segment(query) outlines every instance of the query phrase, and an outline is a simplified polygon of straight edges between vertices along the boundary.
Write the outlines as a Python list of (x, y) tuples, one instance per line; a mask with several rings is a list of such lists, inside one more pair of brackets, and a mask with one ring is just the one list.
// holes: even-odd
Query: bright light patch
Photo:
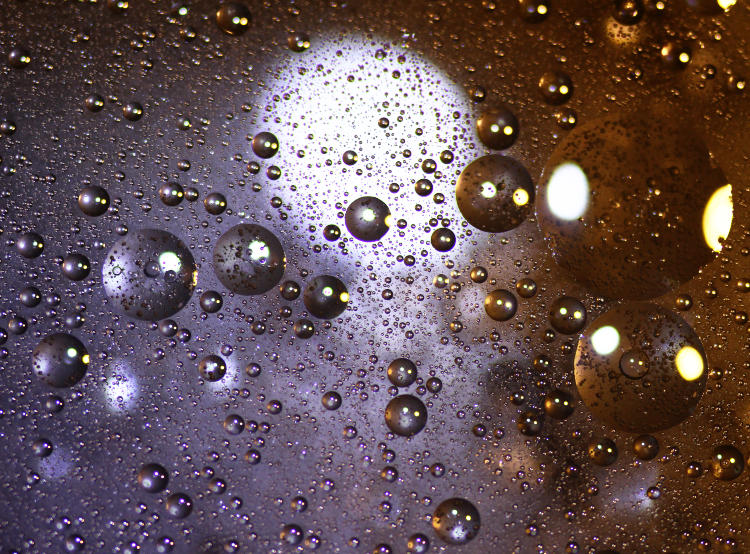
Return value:
[(349, 294), (346, 292), (342, 292), (339, 296), (341, 302), (346, 303), (348, 303), (349, 299)]
[(723, 10), (727, 11), (736, 4), (736, 0), (718, 0), (718, 4)]
[(159, 259), (159, 264), (161, 268), (163, 273), (170, 272), (178, 273), (182, 265), (180, 260), (178, 256), (173, 252), (167, 251), (160, 254)]
[(364, 221), (370, 222), (375, 220), (376, 218), (376, 214), (374, 210), (370, 208), (365, 208), (367, 209), (364, 209), (361, 216)]
[(721, 251), (722, 247), (720, 240), (726, 239), (729, 233), (731, 227), (733, 216), (733, 204), (731, 190), (731, 184), (727, 184), (714, 192), (707, 203), (704, 210), (702, 223), (704, 238), (709, 247), (716, 252)]
[(67, 349), (66, 353), (69, 358), (76, 358), (78, 354), (77, 350), (74, 348), (72, 347)]
[(387, 227), (391, 227), (393, 222), (393, 216), (390, 214), (385, 217), (384, 222)]
[(620, 335), (616, 328), (612, 326), (603, 326), (598, 329), (592, 334), (590, 339), (594, 350), (597, 354), (604, 356), (608, 355), (615, 351), (618, 347), (620, 342)]
[(493, 198), (497, 193), (497, 189), (494, 183), (486, 181), (481, 184), (481, 195), (485, 198)]
[(589, 185), (587, 177), (581, 168), (576, 163), (568, 162), (557, 167), (553, 172), (547, 185), (547, 205), (553, 215), (562, 220), (571, 221), (578, 219), (585, 213), (589, 202)]
[(269, 258), (270, 250), (267, 244), (263, 241), (257, 240), (252, 240), (248, 245), (248, 250), (250, 251), (250, 255), (253, 260), (263, 260)]
[(529, 201), (529, 195), (527, 191), (523, 188), (519, 188), (514, 191), (513, 196), (513, 200), (516, 205), (521, 206), (525, 206)]
[(681, 377), (687, 381), (693, 381), (701, 377), (704, 371), (704, 363), (703, 358), (696, 348), (690, 346), (683, 346), (678, 352), (675, 358), (675, 364)]
[(333, 290), (332, 287), (327, 286), (322, 289), (322, 294), (327, 297), (329, 297), (333, 294)]

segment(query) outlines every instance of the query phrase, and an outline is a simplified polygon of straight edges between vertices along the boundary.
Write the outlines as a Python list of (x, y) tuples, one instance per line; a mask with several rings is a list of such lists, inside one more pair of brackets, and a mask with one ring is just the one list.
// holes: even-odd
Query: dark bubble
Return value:
[(7, 326), (8, 331), (16, 335), (20, 335), (26, 332), (28, 328), (28, 323), (26, 319), (20, 316), (14, 316), (9, 319)]
[(106, 294), (122, 312), (131, 317), (143, 320), (154, 321), (166, 318), (176, 313), (187, 304), (195, 287), (197, 276), (197, 270), (194, 259), (190, 251), (180, 239), (166, 231), (151, 229), (142, 229), (128, 234), (113, 245), (105, 258), (102, 269), (102, 277)]
[(519, 296), (526, 299), (531, 298), (536, 294), (537, 290), (537, 286), (536, 282), (532, 279), (528, 278), (521, 278), (516, 284), (516, 290)]
[(240, 35), (246, 32), (249, 27), (251, 16), (249, 9), (244, 4), (237, 2), (223, 2), (220, 6), (216, 13), (216, 21), (219, 28), (226, 33), (230, 35)]
[(546, 396), (544, 402), (544, 410), (547, 415), (555, 419), (562, 420), (568, 418), (574, 411), (574, 401), (572, 395), (564, 390), (556, 389), (549, 392)]
[(32, 368), (35, 374), (50, 386), (59, 388), (72, 386), (81, 381), (87, 372), (90, 360), (88, 352), (82, 343), (76, 338), (68, 334), (60, 333), (54, 333), (41, 340), (32, 353)]
[(350, 233), (357, 239), (367, 242), (377, 241), (385, 235), (388, 230), (391, 223), (391, 214), (387, 205), (381, 200), (375, 197), (370, 196), (366, 196), (357, 199), (348, 206), (345, 216), (345, 224)]
[(140, 103), (136, 102), (129, 102), (123, 106), (122, 112), (124, 117), (130, 121), (136, 121), (140, 120), (143, 115), (144, 108)]
[(343, 282), (334, 276), (326, 275), (321, 275), (313, 279), (307, 286), (303, 295), (303, 299), (306, 309), (315, 317), (321, 319), (331, 319), (336, 317), (344, 311), (349, 301), (349, 295), (346, 287)]
[(587, 450), (589, 458), (596, 464), (600, 466), (608, 466), (612, 464), (617, 460), (618, 454), (618, 450), (616, 445), (610, 438), (601, 438), (590, 443)]
[(102, 110), (104, 106), (104, 99), (101, 95), (97, 94), (91, 94), (85, 98), (85, 106), (89, 111), (94, 112), (98, 112)]
[(537, 436), (541, 431), (543, 423), (543, 414), (536, 410), (532, 409), (530, 410), (525, 410), (518, 414), (516, 421), (517, 428), (523, 435), (530, 436)]
[(559, 105), (564, 103), (573, 95), (573, 85), (572, 81), (568, 75), (560, 71), (551, 71), (543, 74), (540, 79), (538, 85), (540, 91), (544, 99), (548, 104), (555, 105)]
[(503, 106), (483, 112), (479, 117), (476, 124), (477, 133), (482, 143), (489, 148), (495, 150), (502, 150), (510, 147), (515, 141), (519, 132), (519, 122), (513, 113), (506, 107)]
[(245, 368), (245, 372), (248, 376), (253, 377), (257, 377), (261, 374), (262, 370), (260, 365), (256, 363), (249, 363)]
[(531, 23), (538, 23), (545, 20), (549, 14), (550, 7), (549, 0), (518, 0), (519, 10), (522, 18)]
[(279, 142), (276, 136), (269, 132), (261, 132), (254, 136), (251, 144), (253, 152), (258, 156), (265, 159), (273, 157), (278, 152), (279, 146)]
[(63, 275), (69, 279), (75, 281), (79, 281), (85, 279), (90, 273), (90, 262), (87, 257), (79, 253), (73, 253), (63, 258), (62, 266), (61, 266)]
[(243, 295), (258, 295), (266, 292), (278, 284), (285, 271), (286, 260), (283, 247), (274, 234), (263, 226), (252, 224), (240, 224), (230, 229), (220, 237), (216, 244), (213, 257), (215, 273), (223, 285), (231, 291)]
[(517, 301), (514, 295), (509, 291), (502, 289), (497, 289), (492, 291), (485, 297), (484, 304), (485, 311), (490, 318), (496, 321), (506, 321), (510, 319), (515, 315), (517, 308)]
[(202, 310), (207, 313), (215, 313), (219, 311), (223, 304), (223, 296), (217, 291), (210, 290), (203, 293), (200, 297), (199, 302)]
[(52, 442), (45, 438), (39, 438), (33, 442), (32, 446), (32, 450), (35, 456), (40, 457), (46, 457), (50, 455), (53, 450), (53, 446)]
[(354, 165), (358, 161), (358, 157), (357, 153), (351, 150), (344, 152), (343, 156), (342, 157), (342, 161), (347, 165)]
[(42, 299), (41, 295), (41, 291), (36, 287), (32, 286), (28, 286), (21, 290), (19, 294), (19, 299), (22, 304), (28, 307), (34, 307), (40, 304)]
[(472, 269), (470, 273), (470, 277), (474, 283), (482, 283), (486, 281), (488, 277), (487, 269), (481, 266), (477, 266)]
[(24, 68), (30, 63), (31, 59), (31, 55), (29, 51), (24, 47), (16, 46), (10, 50), (8, 57), (8, 61), (9, 65), (13, 68), (20, 69)]
[(237, 435), (243, 432), (245, 427), (245, 423), (243, 418), (239, 415), (235, 414), (230, 414), (224, 419), (223, 426), (226, 432), (231, 435)]
[(624, 25), (633, 25), (637, 23), (642, 19), (645, 9), (643, 2), (643, 0), (615, 0), (614, 18), (620, 23)]
[(415, 364), (410, 360), (406, 358), (397, 358), (390, 363), (387, 369), (387, 376), (391, 383), (398, 387), (408, 387), (416, 381), (417, 377), (417, 369)]
[(427, 410), (424, 404), (417, 397), (410, 395), (399, 395), (392, 399), (385, 408), (385, 421), (389, 429), (394, 433), (401, 436), (413, 436), (423, 429), (427, 420)]
[[(646, 433), (669, 428), (688, 418), (697, 405), (704, 390), (707, 376), (705, 354), (700, 341), (690, 326), (675, 313), (650, 303), (629, 303), (616, 306), (593, 321), (582, 334), (579, 340), (574, 364), (576, 384), (582, 400), (595, 416), (604, 422), (624, 431)], [(638, 364), (646, 359), (645, 365)]]
[(339, 239), (341, 235), (341, 230), (337, 225), (333, 224), (328, 224), (330, 225), (325, 226), (323, 234), (326, 240), (331, 241), (335, 241)]
[(178, 326), (176, 322), (170, 319), (162, 320), (158, 325), (159, 331), (163, 336), (168, 337), (172, 337), (177, 334)]
[(226, 373), (226, 362), (219, 356), (211, 354), (205, 357), (198, 363), (198, 369), (201, 376), (207, 381), (214, 382), (221, 380)]
[(655, 458), (659, 451), (659, 444), (657, 439), (651, 435), (645, 434), (635, 438), (633, 442), (633, 451), (638, 459), (646, 461)]
[(421, 533), (415, 533), (408, 538), (407, 543), (408, 554), (424, 554), (428, 552), (430, 546), (430, 542), (428, 537)]
[(436, 394), (442, 390), (442, 381), (436, 377), (432, 377), (427, 380), (426, 385), (427, 390), (432, 393)]
[(175, 206), (179, 205), (185, 196), (185, 192), (182, 186), (177, 183), (169, 182), (162, 185), (159, 189), (159, 196), (161, 201), (168, 206)]
[(139, 486), (150, 493), (155, 493), (163, 491), (167, 486), (169, 478), (167, 470), (161, 465), (157, 463), (150, 463), (143, 466), (139, 472), (137, 477)]
[(332, 391), (327, 391), (322, 397), (322, 404), (326, 410), (336, 410), (340, 407), (342, 403), (342, 399), (339, 393)]
[(415, 182), (415, 191), (418, 195), (423, 197), (431, 194), (433, 190), (433, 185), (431, 181), (427, 179), (421, 179)]
[(287, 524), (283, 526), (279, 536), (280, 539), (284, 542), (291, 545), (297, 545), (301, 543), (304, 537), (304, 533), (302, 529), (299, 525), (293, 524)]
[(639, 112), (608, 116), (577, 127), (557, 145), (545, 167), (536, 200), (537, 219), (555, 260), (578, 282), (597, 294), (610, 298), (646, 299), (661, 295), (692, 278), (714, 255), (703, 232), (703, 214), (713, 193), (726, 184), (726, 180), (718, 169), (714, 168), (707, 148), (698, 134), (685, 123), (684, 118), (672, 117), (655, 109), (644, 109)]
[(6, 119), (0, 122), (0, 134), (3, 134), (5, 136), (12, 136), (15, 132), (17, 128), (15, 122)]
[(188, 516), (192, 512), (193, 506), (193, 501), (187, 494), (180, 492), (171, 494), (167, 497), (165, 505), (166, 509), (170, 516), (177, 519), (182, 519)]
[(84, 214), (94, 217), (99, 216), (105, 213), (109, 207), (110, 203), (110, 198), (108, 192), (103, 188), (99, 186), (90, 186), (85, 188), (79, 193), (78, 200), (78, 206)]
[(282, 283), (279, 288), (281, 297), (286, 300), (290, 301), (294, 300), (299, 297), (301, 291), (301, 287), (297, 282), (289, 280)]
[(449, 228), (441, 227), (431, 233), (431, 244), (436, 251), (443, 252), (449, 251), (455, 246), (456, 240), (456, 236)]
[(729, 445), (721, 445), (714, 449), (711, 459), (711, 469), (712, 473), (715, 478), (723, 481), (727, 481), (735, 479), (743, 472), (744, 466), (744, 456), (735, 446)]
[(293, 327), (296, 336), (300, 338), (306, 339), (311, 338), (314, 334), (315, 330), (313, 322), (308, 319), (303, 318), (296, 321)]
[(216, 215), (220, 215), (225, 211), (227, 206), (227, 202), (226, 198), (222, 193), (214, 192), (207, 195), (204, 199), (204, 206), (206, 210), (209, 214)]
[(432, 526), (438, 537), (447, 543), (457, 545), (466, 544), (476, 537), (479, 532), (481, 524), (480, 515), (475, 506), (467, 500), (462, 498), (451, 498), (439, 503), (432, 516)]
[(550, 323), (555, 330), (561, 333), (569, 335), (574, 334), (581, 330), (585, 326), (586, 320), (586, 310), (582, 303), (576, 299), (568, 296), (563, 296), (555, 301), (552, 305), (550, 311)]
[(294, 33), (289, 36), (287, 40), (287, 44), (290, 50), (298, 53), (303, 52), (309, 49), (311, 45), (309, 36), (304, 33)]
[(486, 232), (506, 232), (518, 226), (531, 214), (534, 198), (534, 188), (530, 175), (524, 166), (514, 159), (507, 156), (497, 155), (490, 155), (479, 158), (468, 165), (459, 176), (456, 187), (456, 200), (462, 215), (473, 226)]
[(42, 254), (44, 247), (44, 240), (40, 234), (33, 232), (28, 232), (19, 236), (16, 242), (16, 249), (24, 258), (35, 258)]

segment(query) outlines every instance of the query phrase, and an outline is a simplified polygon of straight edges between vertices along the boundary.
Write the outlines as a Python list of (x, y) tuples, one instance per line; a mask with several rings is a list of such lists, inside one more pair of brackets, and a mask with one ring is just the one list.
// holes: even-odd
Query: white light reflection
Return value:
[(618, 347), (620, 342), (620, 335), (616, 328), (609, 326), (603, 326), (596, 330), (591, 336), (591, 343), (594, 350), (597, 354), (604, 356), (608, 355), (615, 351)]
[(707, 203), (704, 211), (702, 223), (704, 236), (705, 241), (711, 249), (717, 252), (722, 249), (721, 241), (727, 238), (731, 228), (733, 217), (733, 212), (732, 189), (731, 184), (727, 184), (714, 192)]
[(552, 173), (547, 186), (547, 205), (552, 214), (559, 219), (570, 221), (578, 219), (586, 212), (589, 202), (589, 185), (587, 177), (578, 164), (571, 162), (567, 162), (557, 167)]
[(679, 350), (675, 357), (675, 365), (681, 377), (687, 381), (693, 381), (701, 377), (705, 368), (703, 357), (699, 351), (692, 346), (686, 345)]

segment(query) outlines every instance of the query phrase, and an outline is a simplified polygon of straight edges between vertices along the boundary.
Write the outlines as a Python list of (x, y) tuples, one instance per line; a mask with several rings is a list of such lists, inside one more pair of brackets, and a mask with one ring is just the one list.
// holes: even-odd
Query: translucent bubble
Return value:
[(105, 258), (102, 270), (103, 284), (107, 295), (123, 313), (133, 318), (152, 321), (164, 319), (176, 313), (187, 304), (195, 287), (197, 276), (197, 270), (192, 254), (183, 242), (169, 232), (152, 229), (142, 229), (128, 234), (113, 245)]
[(193, 501), (186, 493), (177, 492), (168, 496), (165, 504), (167, 512), (175, 519), (182, 519), (188, 516), (192, 512), (193, 506)]
[(249, 9), (244, 4), (237, 2), (223, 2), (220, 6), (216, 13), (216, 21), (219, 28), (226, 33), (230, 35), (240, 35), (246, 32), (249, 27), (251, 16)]
[[(672, 427), (689, 417), (697, 405), (705, 387), (707, 362), (699, 339), (689, 325), (676, 314), (653, 304), (637, 302), (618, 305), (596, 319), (586, 328), (579, 339), (575, 360), (575, 379), (582, 400), (595, 416), (616, 428), (631, 432), (648, 433)], [(602, 328), (612, 340), (593, 339)]]
[(276, 136), (269, 132), (262, 132), (254, 136), (251, 144), (254, 153), (261, 158), (267, 159), (273, 157), (278, 152), (279, 146), (279, 142)]
[(34, 232), (28, 232), (19, 236), (16, 242), (16, 249), (24, 258), (36, 258), (43, 252), (44, 246), (44, 240), (42, 236)]
[(110, 199), (109, 195), (105, 189), (99, 186), (90, 186), (85, 188), (79, 193), (78, 200), (79, 207), (84, 214), (94, 217), (99, 216), (106, 213), (110, 203)]
[(321, 319), (333, 319), (342, 313), (345, 309), (349, 300), (349, 294), (343, 282), (334, 276), (326, 275), (322, 275), (315, 278), (309, 283), (304, 292), (303, 299), (306, 309), (315, 317)]
[(530, 175), (524, 166), (513, 158), (500, 155), (490, 155), (479, 158), (468, 165), (459, 176), (456, 187), (456, 199), (460, 212), (472, 226), (487, 232), (502, 232), (510, 230), (521, 224), (531, 212), (534, 200), (534, 188)]
[(64, 276), (73, 281), (79, 281), (85, 279), (90, 274), (90, 262), (87, 257), (79, 253), (74, 253), (63, 257), (62, 272)]
[(575, 334), (583, 328), (586, 322), (586, 311), (584, 305), (577, 299), (567, 296), (563, 296), (555, 301), (552, 305), (550, 311), (550, 321), (554, 329), (563, 334)]
[(555, 260), (578, 282), (605, 297), (641, 300), (662, 295), (692, 278), (700, 268), (713, 258), (712, 248), (703, 235), (704, 215), (714, 192), (726, 185), (723, 175), (712, 164), (708, 150), (699, 136), (681, 120), (658, 110), (645, 108), (639, 112), (608, 116), (577, 127), (557, 146), (545, 167), (536, 200), (537, 219)]
[(123, 116), (127, 119), (131, 121), (136, 121), (140, 120), (143, 115), (144, 111), (143, 107), (140, 103), (136, 102), (129, 102), (123, 106)]
[(205, 357), (199, 362), (198, 369), (201, 376), (206, 380), (210, 382), (215, 382), (221, 380), (226, 373), (227, 366), (225, 361), (219, 356), (211, 354)]
[(559, 420), (567, 419), (574, 411), (574, 401), (572, 395), (560, 389), (555, 389), (547, 394), (545, 398), (544, 405), (545, 413), (549, 416)]
[(443, 252), (448, 252), (455, 246), (456, 240), (455, 234), (449, 228), (441, 227), (432, 232), (431, 238), (431, 244), (436, 251)]
[(84, 376), (88, 370), (90, 359), (89, 353), (81, 342), (71, 335), (62, 333), (54, 333), (41, 340), (32, 353), (32, 368), (35, 374), (50, 386), (59, 388), (72, 386), (78, 383)]
[(634, 439), (633, 446), (633, 451), (638, 459), (646, 461), (655, 458), (659, 450), (659, 444), (657, 439), (651, 435), (645, 434), (639, 436)]
[(285, 270), (286, 259), (282, 245), (273, 233), (264, 227), (253, 224), (240, 224), (230, 229), (220, 237), (216, 244), (213, 257), (215, 273), (224, 286), (236, 293), (243, 295), (254, 295), (263, 294), (278, 284)]
[(353, 236), (358, 239), (367, 242), (377, 241), (386, 234), (391, 224), (391, 214), (387, 205), (381, 200), (375, 197), (370, 196), (366, 196), (358, 199), (351, 203), (346, 211), (345, 218), (346, 227)]
[(618, 450), (616, 444), (611, 439), (604, 438), (591, 442), (588, 447), (588, 456), (594, 463), (600, 466), (608, 466), (612, 464), (617, 460), (618, 454)]
[(387, 374), (388, 378), (392, 384), (398, 387), (408, 387), (416, 381), (417, 377), (417, 369), (415, 364), (410, 360), (406, 358), (397, 358), (390, 363), (387, 369)]
[(540, 79), (538, 85), (540, 91), (544, 99), (548, 104), (555, 105), (559, 105), (564, 103), (573, 95), (573, 85), (572, 81), (568, 75), (560, 71), (552, 71), (550, 72), (545, 72)]
[(402, 436), (413, 436), (423, 429), (427, 420), (427, 410), (424, 404), (417, 397), (410, 395), (400, 395), (392, 399), (385, 408), (385, 420), (388, 427), (393, 433)]
[(466, 544), (476, 537), (479, 532), (481, 524), (480, 514), (474, 505), (466, 499), (460, 498), (451, 498), (439, 503), (432, 516), (432, 526), (438, 537), (447, 543), (457, 545)]

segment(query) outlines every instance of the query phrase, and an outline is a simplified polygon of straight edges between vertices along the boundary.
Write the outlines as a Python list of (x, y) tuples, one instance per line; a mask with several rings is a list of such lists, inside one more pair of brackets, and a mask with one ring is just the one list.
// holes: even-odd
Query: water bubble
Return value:
[(78, 383), (85, 375), (88, 369), (90, 358), (89, 353), (81, 342), (71, 335), (62, 333), (54, 333), (41, 340), (32, 353), (32, 368), (35, 374), (47, 384), (55, 388), (69, 387)]
[(714, 449), (711, 460), (711, 471), (715, 478), (720, 480), (727, 481), (735, 479), (740, 476), (744, 468), (744, 456), (737, 448), (732, 445), (721, 445)]
[(315, 330), (313, 322), (308, 319), (303, 318), (298, 320), (294, 324), (293, 329), (296, 336), (303, 339), (307, 339), (311, 338), (314, 334)]
[(52, 442), (45, 438), (41, 438), (34, 441), (32, 445), (32, 450), (35, 456), (43, 458), (48, 456), (53, 452), (53, 448)]
[(386, 234), (391, 224), (391, 214), (387, 205), (381, 200), (375, 197), (369, 196), (364, 196), (354, 201), (348, 206), (345, 216), (345, 224), (350, 233), (357, 239), (367, 242), (377, 241)]
[(591, 442), (588, 447), (588, 456), (594, 463), (600, 466), (608, 466), (612, 464), (617, 460), (618, 454), (618, 450), (616, 444), (610, 438), (604, 438)]
[(561, 420), (568, 418), (574, 411), (574, 401), (571, 394), (559, 389), (556, 389), (549, 392), (546, 396), (544, 402), (544, 410), (547, 415), (556, 419)]
[(399, 395), (392, 399), (385, 408), (385, 420), (388, 427), (392, 432), (398, 435), (407, 437), (415, 435), (423, 429), (427, 420), (427, 410), (424, 404), (417, 397), (410, 395)]
[(97, 94), (91, 94), (87, 96), (84, 102), (86, 108), (90, 111), (95, 113), (101, 111), (104, 106), (104, 99), (101, 95)]
[(442, 540), (449, 544), (460, 545), (466, 544), (476, 537), (479, 532), (481, 524), (480, 515), (475, 506), (467, 500), (462, 498), (451, 498), (439, 503), (432, 516), (432, 525), (435, 532)]
[(538, 85), (540, 91), (544, 99), (548, 104), (555, 105), (559, 105), (564, 103), (572, 96), (573, 90), (573, 85), (572, 81), (568, 75), (560, 71), (550, 71), (543, 74), (540, 79)]
[(541, 431), (543, 423), (543, 414), (536, 410), (532, 409), (530, 410), (525, 410), (518, 414), (516, 421), (516, 425), (518, 429), (523, 435), (530, 436), (537, 436)]
[(303, 295), (303, 300), (306, 308), (313, 316), (319, 319), (333, 319), (342, 313), (345, 309), (349, 300), (349, 294), (343, 282), (334, 276), (326, 275), (322, 275), (313, 279), (306, 288)]
[(161, 465), (157, 463), (150, 463), (143, 466), (139, 472), (137, 477), (139, 486), (148, 492), (155, 493), (163, 491), (167, 486), (169, 478), (167, 470)]
[(448, 228), (442, 227), (435, 230), (431, 235), (431, 244), (436, 251), (443, 252), (449, 251), (455, 246), (456, 240), (456, 235)]
[(28, 286), (30, 287), (26, 287), (19, 292), (19, 299), (22, 304), (28, 307), (34, 307), (40, 304), (42, 298), (41, 296), (41, 292), (38, 288), (33, 286)]
[(519, 296), (526, 299), (531, 298), (536, 295), (537, 289), (537, 284), (533, 279), (529, 278), (521, 278), (516, 284), (516, 290)]
[(339, 393), (332, 391), (328, 391), (323, 395), (321, 400), (323, 405), (325, 409), (330, 410), (336, 410), (340, 407), (342, 403), (342, 399)]
[(109, 207), (110, 203), (110, 198), (108, 192), (103, 188), (99, 186), (90, 186), (85, 188), (79, 193), (78, 200), (79, 207), (84, 214), (94, 217), (99, 216), (105, 213)]
[(430, 180), (423, 178), (416, 181), (415, 186), (415, 191), (418, 195), (423, 197), (428, 196), (432, 193), (433, 188), (433, 184)]
[(499, 155), (489, 155), (474, 160), (460, 174), (456, 187), (456, 201), (463, 217), (473, 226), (486, 232), (503, 232), (513, 229), (523, 223), (531, 212), (534, 200), (534, 187), (529, 173), (521, 163), (510, 157)]
[(123, 313), (131, 317), (151, 321), (164, 319), (178, 312), (189, 300), (195, 287), (197, 272), (195, 262), (191, 253), (182, 241), (169, 232), (152, 229), (143, 229), (128, 234), (113, 245), (105, 258), (102, 270), (103, 284), (107, 295)]
[(586, 322), (586, 310), (582, 303), (576, 299), (568, 296), (563, 296), (555, 301), (552, 305), (550, 311), (550, 321), (554, 329), (561, 333), (570, 335), (576, 333), (582, 329)]
[(287, 44), (290, 50), (294, 52), (300, 53), (305, 51), (309, 49), (311, 45), (309, 36), (303, 33), (294, 33), (289, 36), (287, 40)]
[(226, 33), (230, 35), (241, 35), (247, 31), (251, 18), (250, 10), (244, 4), (237, 2), (223, 2), (220, 6), (216, 13), (216, 21), (219, 28)]
[(351, 150), (349, 150), (343, 153), (342, 160), (346, 165), (353, 165), (357, 163), (358, 157), (357, 153)]
[[(692, 278), (713, 256), (711, 244), (719, 244), (712, 234), (727, 232), (714, 229), (710, 199), (727, 184), (720, 171), (713, 167), (707, 148), (697, 134), (675, 117), (644, 107), (640, 112), (608, 116), (577, 127), (557, 146), (545, 167), (536, 201), (537, 218), (555, 260), (578, 282), (600, 295), (612, 298), (645, 299), (661, 295)], [(720, 226), (732, 224), (730, 206), (727, 217), (723, 215)]]
[(282, 245), (273, 233), (264, 227), (253, 224), (240, 224), (230, 229), (220, 237), (216, 244), (213, 257), (215, 273), (224, 286), (233, 292), (243, 295), (260, 295), (277, 285), (284, 273), (286, 261)]
[(8, 64), (12, 67), (18, 69), (22, 69), (26, 67), (31, 61), (31, 55), (29, 51), (25, 48), (20, 46), (16, 46), (9, 51), (8, 58)]
[(477, 133), (482, 143), (489, 148), (495, 150), (502, 150), (510, 147), (515, 141), (519, 132), (519, 123), (516, 117), (510, 109), (504, 106), (484, 111), (478, 119), (476, 125)]
[(707, 363), (701, 342), (688, 324), (673, 312), (652, 304), (636, 302), (618, 305), (596, 319), (588, 326), (579, 339), (575, 360), (575, 379), (581, 398), (594, 415), (606, 423), (623, 430), (644, 433), (665, 429), (681, 422), (693, 412), (705, 388)]
[(34, 232), (28, 232), (19, 236), (16, 242), (16, 249), (24, 258), (35, 258), (42, 254), (44, 247), (44, 240), (42, 236)]
[(659, 444), (657, 439), (651, 435), (645, 434), (635, 438), (633, 442), (633, 450), (637, 458), (641, 460), (647, 461), (655, 458), (659, 450)]
[(227, 366), (225, 361), (219, 356), (211, 354), (205, 357), (199, 362), (198, 369), (201, 376), (206, 380), (210, 382), (215, 382), (221, 380), (226, 373)]
[(123, 106), (122, 112), (124, 117), (130, 121), (136, 121), (140, 120), (144, 113), (143, 107), (140, 103), (136, 102), (129, 102)]
[(165, 505), (167, 511), (174, 519), (182, 519), (187, 517), (192, 512), (193, 506), (193, 501), (187, 494), (180, 492), (176, 492), (167, 497)]
[(515, 315), (517, 308), (517, 301), (514, 295), (509, 291), (502, 289), (496, 289), (491, 292), (485, 297), (484, 304), (485, 311), (490, 318), (496, 321), (506, 321), (510, 319)]
[(243, 418), (239, 415), (235, 414), (230, 414), (224, 419), (223, 426), (226, 432), (231, 435), (237, 435), (243, 432), (245, 427), (245, 423)]
[(398, 387), (408, 387), (416, 381), (417, 377), (417, 369), (415, 364), (410, 360), (406, 358), (397, 358), (390, 363), (387, 369), (387, 376), (391, 383)]
[(286, 300), (290, 301), (294, 300), (299, 297), (301, 292), (301, 288), (299, 284), (294, 281), (289, 280), (282, 283), (279, 288), (281, 297)]
[(254, 136), (251, 144), (253, 152), (261, 158), (266, 159), (273, 157), (278, 152), (279, 146), (279, 142), (276, 136), (269, 132), (261, 132)]
[(642, 18), (645, 11), (645, 7), (642, 0), (615, 0), (615, 5), (614, 18), (623, 25), (633, 25), (639, 22)]

